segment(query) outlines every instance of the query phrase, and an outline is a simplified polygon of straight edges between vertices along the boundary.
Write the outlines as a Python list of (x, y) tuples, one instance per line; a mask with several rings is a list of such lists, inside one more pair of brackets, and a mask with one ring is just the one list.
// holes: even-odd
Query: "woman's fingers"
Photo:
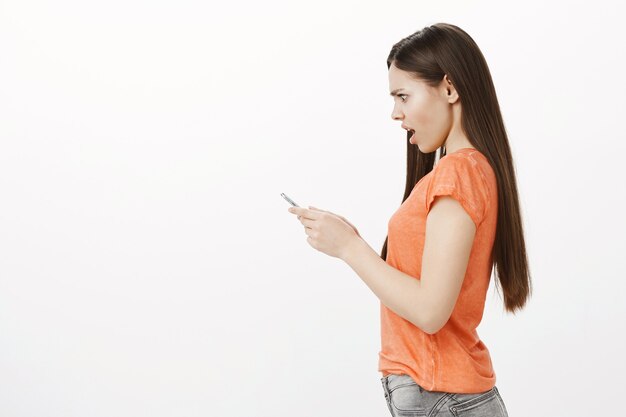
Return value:
[(352, 224), (346, 219), (342, 216), (334, 213), (330, 211), (319, 209), (313, 206), (309, 206), (309, 208), (320, 211), (329, 213), (338, 217), (341, 219), (353, 228), (357, 235), (360, 237), (360, 235), (356, 227)]

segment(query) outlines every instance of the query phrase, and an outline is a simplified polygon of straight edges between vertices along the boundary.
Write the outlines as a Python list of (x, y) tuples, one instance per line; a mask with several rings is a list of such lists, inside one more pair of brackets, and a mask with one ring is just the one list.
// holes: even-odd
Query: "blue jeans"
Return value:
[(437, 417), (509, 417), (506, 408), (496, 386), (486, 392), (478, 393), (452, 393), (436, 391), (428, 391), (419, 385), (408, 375), (399, 375), (391, 374), (381, 379), (386, 401), (392, 417), (420, 416)]

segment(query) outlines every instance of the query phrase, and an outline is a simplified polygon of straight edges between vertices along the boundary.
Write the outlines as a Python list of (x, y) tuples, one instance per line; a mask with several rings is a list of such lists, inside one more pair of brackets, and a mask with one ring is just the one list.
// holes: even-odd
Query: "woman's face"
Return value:
[(414, 79), (406, 72), (399, 69), (392, 64), (389, 70), (389, 81), (390, 91), (394, 100), (394, 106), (391, 119), (401, 120), (404, 127), (415, 132), (410, 139), (410, 143), (418, 146), (421, 152), (428, 153), (435, 151), (444, 144), (453, 126), (453, 115), (451, 103), (452, 96), (447, 96), (450, 89), (453, 95), (456, 93), (446, 76), (437, 88), (430, 87), (422, 81)]

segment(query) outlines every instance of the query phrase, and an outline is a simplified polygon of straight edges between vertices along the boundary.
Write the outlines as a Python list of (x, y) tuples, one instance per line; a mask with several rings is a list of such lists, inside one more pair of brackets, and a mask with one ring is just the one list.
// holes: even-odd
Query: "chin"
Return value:
[(428, 148), (425, 148), (424, 146), (417, 143), (414, 145), (418, 146), (419, 150), (423, 153), (429, 153), (433, 152), (433, 150)]

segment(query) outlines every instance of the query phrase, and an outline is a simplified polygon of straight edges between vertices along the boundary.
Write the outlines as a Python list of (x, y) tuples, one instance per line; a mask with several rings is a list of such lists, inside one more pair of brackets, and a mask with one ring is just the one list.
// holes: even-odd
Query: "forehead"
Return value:
[(389, 88), (392, 95), (393, 95), (394, 91), (400, 89), (407, 89), (405, 90), (423, 88), (424, 86), (422, 81), (412, 77), (408, 72), (399, 69), (392, 64), (389, 69)]

